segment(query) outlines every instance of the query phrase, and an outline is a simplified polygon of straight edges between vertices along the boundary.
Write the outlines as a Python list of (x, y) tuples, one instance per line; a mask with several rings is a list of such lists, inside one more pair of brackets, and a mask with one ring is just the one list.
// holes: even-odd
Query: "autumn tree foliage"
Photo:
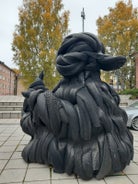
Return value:
[(24, 78), (24, 82), (27, 87), (36, 77), (43, 70), (45, 74), (44, 82), (50, 89), (56, 84), (59, 79), (59, 75), (56, 71), (55, 66), (55, 59), (56, 53), (63, 39), (68, 33), (69, 11), (65, 11), (61, 0), (23, 0), (23, 4), (19, 11), (19, 25), (16, 25), (16, 28), (13, 37), (12, 49), (14, 53), (14, 57), (13, 59), (18, 66)]
[(132, 57), (131, 58), (132, 53), (138, 51), (138, 10), (137, 8), (133, 8), (132, 1), (130, 0), (127, 3), (123, 1), (118, 1), (115, 6), (115, 8), (109, 8), (109, 14), (104, 16), (105, 17), (100, 17), (97, 19), (98, 35), (100, 39), (104, 44), (106, 46), (106, 50), (109, 54), (116, 55), (123, 55), (127, 57), (127, 62), (123, 68), (119, 70), (114, 72), (114, 73), (117, 78), (119, 84), (121, 84), (122, 89), (127, 88), (133, 88), (135, 85), (135, 64)]

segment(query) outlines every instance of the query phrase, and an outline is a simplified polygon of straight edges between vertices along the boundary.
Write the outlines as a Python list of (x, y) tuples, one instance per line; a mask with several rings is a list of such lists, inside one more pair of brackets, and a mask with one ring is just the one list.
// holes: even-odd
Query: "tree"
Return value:
[(16, 25), (16, 28), (13, 37), (12, 49), (14, 53), (13, 59), (18, 66), (24, 78), (24, 82), (27, 87), (39, 74), (43, 70), (45, 74), (44, 82), (50, 89), (56, 84), (59, 79), (60, 75), (56, 72), (55, 65), (55, 59), (56, 53), (63, 39), (69, 31), (68, 29), (69, 11), (63, 11), (63, 7), (62, 0), (23, 0), (23, 6), (19, 10), (19, 25)]
[(118, 83), (120, 83), (122, 88), (131, 88), (135, 86), (135, 74), (134, 70), (135, 62), (134, 64), (133, 59), (131, 56), (132, 53), (138, 50), (138, 32), (137, 34), (138, 26), (138, 10), (137, 8), (133, 8), (132, 1), (130, 0), (126, 3), (124, 1), (120, 1), (116, 3), (115, 8), (109, 8), (109, 14), (104, 16), (103, 18), (99, 17), (97, 20), (98, 31), (98, 35), (100, 39), (106, 47), (106, 51), (110, 54), (115, 55), (123, 55), (127, 57), (127, 61), (124, 67), (123, 67), (119, 70), (114, 72), (118, 79)]

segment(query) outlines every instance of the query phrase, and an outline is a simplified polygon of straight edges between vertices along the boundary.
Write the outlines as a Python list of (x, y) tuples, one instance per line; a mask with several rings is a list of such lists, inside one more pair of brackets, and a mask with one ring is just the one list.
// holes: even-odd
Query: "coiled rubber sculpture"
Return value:
[(79, 33), (77, 34), (72, 34), (66, 37), (58, 51), (56, 59), (56, 68), (63, 77), (63, 78), (55, 88), (51, 91), (46, 88), (43, 83), (43, 73), (32, 83), (27, 91), (22, 93), (25, 98), (23, 106), (23, 111), (21, 121), (21, 126), (24, 132), (30, 135), (31, 139), (27, 146), (22, 150), (22, 156), (25, 161), (29, 163), (40, 163), (53, 166), (55, 172), (61, 173), (65, 172), (70, 175), (74, 173), (76, 175), (85, 180), (89, 180), (93, 177), (100, 179), (106, 176), (123, 170), (133, 157), (133, 138), (131, 132), (126, 128), (127, 116), (124, 110), (119, 107), (120, 100), (118, 94), (107, 84), (100, 79), (100, 69), (107, 71), (118, 69), (125, 63), (126, 58), (122, 56), (113, 57), (105, 54), (103, 44), (99, 41), (95, 35), (88, 33)]

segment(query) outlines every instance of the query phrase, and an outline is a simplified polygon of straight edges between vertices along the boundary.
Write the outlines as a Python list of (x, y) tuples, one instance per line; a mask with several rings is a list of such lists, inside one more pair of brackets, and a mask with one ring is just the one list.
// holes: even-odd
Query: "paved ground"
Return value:
[(134, 136), (134, 147), (135, 153), (133, 161), (131, 163), (124, 171), (113, 176), (106, 177), (105, 179), (98, 181), (95, 179), (93, 179), (89, 181), (84, 181), (74, 176), (69, 176), (65, 174), (58, 174), (54, 173), (51, 169), (46, 166), (37, 164), (29, 164), (25, 163), (21, 157), (21, 152), (24, 147), (28, 142), (31, 138), (29, 136), (23, 133), (19, 125), (19, 120), (4, 120), (0, 119), (0, 174), (1, 172), (0, 179), (0, 184), (8, 184), (6, 183), (15, 184), (71, 184), (107, 184), (138, 184), (138, 132), (134, 131), (132, 131), (132, 132)]

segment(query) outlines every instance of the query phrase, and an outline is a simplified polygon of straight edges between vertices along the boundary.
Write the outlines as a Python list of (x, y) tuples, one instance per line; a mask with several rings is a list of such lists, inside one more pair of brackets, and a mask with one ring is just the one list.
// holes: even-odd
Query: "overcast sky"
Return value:
[[(111, 7), (115, 7), (115, 3), (119, 0), (62, 0), (62, 1), (64, 5), (64, 9), (70, 11), (70, 16), (69, 27), (71, 31), (71, 33), (80, 32), (82, 31), (82, 25), (81, 12), (83, 7), (85, 12), (86, 17), (84, 26), (84, 30), (87, 32), (91, 32), (92, 33), (97, 34), (96, 20), (97, 20), (99, 16), (103, 17), (105, 15), (109, 13), (108, 8)], [(11, 49), (11, 45), (13, 37), (13, 33), (15, 29), (15, 25), (18, 24), (18, 9), (22, 4), (22, 0), (0, 0), (0, 61), (4, 62), (4, 63), (8, 66), (12, 68), (17, 66), (12, 62), (13, 54), (13, 53)], [(138, 0), (132, 0), (132, 3), (134, 7), (138, 7)]]

